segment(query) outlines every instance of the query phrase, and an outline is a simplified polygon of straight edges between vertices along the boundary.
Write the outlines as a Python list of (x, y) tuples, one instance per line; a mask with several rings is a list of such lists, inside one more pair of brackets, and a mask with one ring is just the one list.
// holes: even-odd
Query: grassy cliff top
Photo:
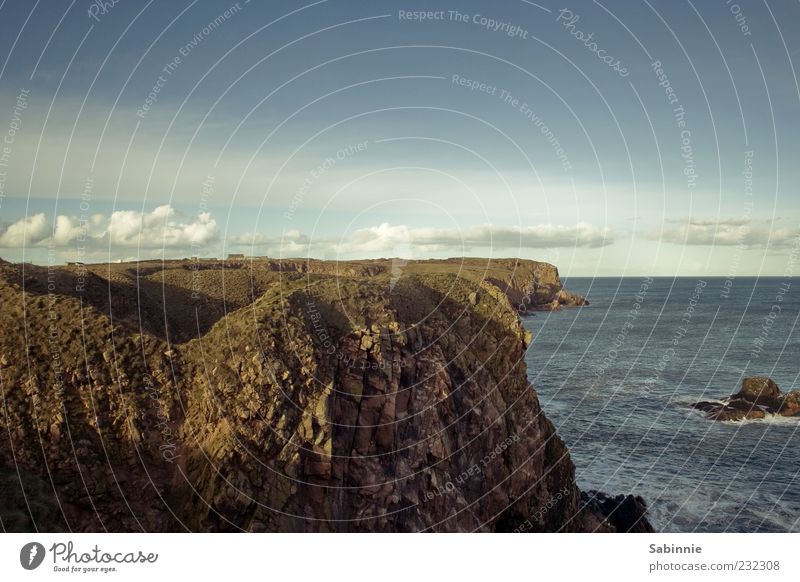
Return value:
[(330, 282), (319, 289), (330, 289), (330, 300), (348, 302), (345, 291), (358, 289), (360, 284), (374, 286), (402, 300), (413, 302), (415, 293), (429, 283), (445, 291), (466, 286), (476, 292), (488, 285), (497, 289), (517, 306), (526, 297), (533, 297), (533, 304), (549, 302), (561, 287), (556, 267), (545, 263), (519, 259), (460, 258), (441, 260), (406, 261), (401, 259), (383, 259), (356, 261), (326, 261), (299, 259), (245, 259), (234, 260), (181, 260), (107, 263), (45, 267), (28, 264), (0, 263), (0, 283), (5, 291), (5, 299), (17, 312), (23, 302), (14, 300), (24, 289), (27, 308), (49, 301), (56, 312), (92, 311), (134, 331), (180, 343), (204, 334), (216, 323), (228, 315), (252, 304), (265, 295), (287, 296), (292, 293), (306, 291), (324, 281)]

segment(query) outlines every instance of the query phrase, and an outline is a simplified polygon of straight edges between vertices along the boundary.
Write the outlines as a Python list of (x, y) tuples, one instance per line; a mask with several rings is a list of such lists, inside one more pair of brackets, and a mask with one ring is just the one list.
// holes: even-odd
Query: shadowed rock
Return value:
[(581, 494), (581, 506), (591, 515), (593, 531), (624, 533), (651, 533), (655, 530), (646, 518), (647, 504), (641, 496), (625, 495), (610, 496), (602, 492), (591, 490)]

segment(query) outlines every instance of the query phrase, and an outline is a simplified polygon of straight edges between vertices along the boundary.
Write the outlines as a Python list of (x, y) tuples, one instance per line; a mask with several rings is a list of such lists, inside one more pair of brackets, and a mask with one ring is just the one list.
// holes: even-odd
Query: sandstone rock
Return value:
[(561, 289), (558, 293), (557, 299), (560, 306), (578, 307), (579, 306), (588, 306), (589, 302), (586, 298), (578, 294)]
[(533, 333), (529, 330), (525, 330), (524, 335), (524, 344), (526, 348), (530, 346), (533, 340)]
[(771, 378), (762, 376), (757, 376), (742, 379), (741, 391), (734, 396), (754, 403), (763, 404), (767, 404), (771, 403), (780, 396), (780, 391), (777, 385)]
[(373, 336), (366, 334), (361, 337), (360, 344), (360, 349), (363, 351), (369, 351), (373, 347), (374, 343)]
[(778, 413), (783, 416), (800, 416), (800, 391), (793, 391), (777, 398), (779, 405)]

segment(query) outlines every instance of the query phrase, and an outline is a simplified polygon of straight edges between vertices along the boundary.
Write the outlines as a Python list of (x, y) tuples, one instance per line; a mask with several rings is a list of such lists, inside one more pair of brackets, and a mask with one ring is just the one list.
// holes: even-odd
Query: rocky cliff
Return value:
[(564, 293), (555, 266), (530, 261), (462, 259), (445, 261), (367, 261), (344, 263), (305, 261), (177, 261), (47, 269), (30, 265), (0, 265), (0, 374), (3, 407), (0, 411), (0, 518), (6, 530), (168, 531), (649, 531), (641, 500), (632, 497), (582, 496), (576, 485), (568, 451), (545, 416), (527, 377), (523, 355), (530, 340), (519, 321), (521, 311), (584, 303), (581, 298)]

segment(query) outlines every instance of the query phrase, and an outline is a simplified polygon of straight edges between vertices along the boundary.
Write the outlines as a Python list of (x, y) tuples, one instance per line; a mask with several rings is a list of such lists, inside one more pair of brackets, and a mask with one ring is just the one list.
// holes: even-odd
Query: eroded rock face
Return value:
[(523, 314), (529, 311), (556, 311), (564, 307), (570, 307), (589, 306), (589, 301), (581, 295), (563, 289), (557, 268), (549, 264), (530, 261), (508, 260), (499, 261), (508, 274), (504, 277), (488, 277), (486, 279), (502, 291), (519, 313)]
[(711, 420), (726, 421), (739, 421), (747, 419), (763, 419), (769, 415), (790, 416), (800, 416), (800, 392), (794, 391), (782, 394), (778, 386), (772, 379), (762, 376), (743, 378), (741, 391), (731, 396), (717, 401), (704, 401), (696, 403), (693, 407), (706, 413), (706, 417)]
[[(0, 411), (1, 451), (14, 451), (14, 463), (26, 471), (41, 500), (41, 512), (16, 520), (22, 530), (46, 516), (50, 529), (85, 531), (509, 531), (613, 531), (627, 531), (599, 504), (582, 504), (569, 453), (543, 412), (525, 371), (524, 352), (527, 340), (514, 301), (542, 289), (509, 263), (486, 275), (478, 264), (450, 269), (446, 261), (414, 265), (390, 287), (388, 271), (373, 263), (348, 267), (346, 277), (330, 266), (293, 278), (276, 268), (259, 274), (259, 297), (212, 324), (209, 331), (190, 341), (170, 345), (153, 330), (111, 318), (68, 293), (25, 297), (28, 345), (2, 337), (0, 348), (6, 408)], [(11, 327), (24, 298), (12, 280), (0, 282), (0, 322)], [(170, 269), (171, 293), (192, 288)], [(190, 330), (190, 324), (173, 315), (167, 325)], [(53, 312), (57, 323), (55, 336), (49, 332)], [(622, 514), (636, 513), (626, 500)], [(525, 264), (525, 273), (536, 271), (538, 264)]]

